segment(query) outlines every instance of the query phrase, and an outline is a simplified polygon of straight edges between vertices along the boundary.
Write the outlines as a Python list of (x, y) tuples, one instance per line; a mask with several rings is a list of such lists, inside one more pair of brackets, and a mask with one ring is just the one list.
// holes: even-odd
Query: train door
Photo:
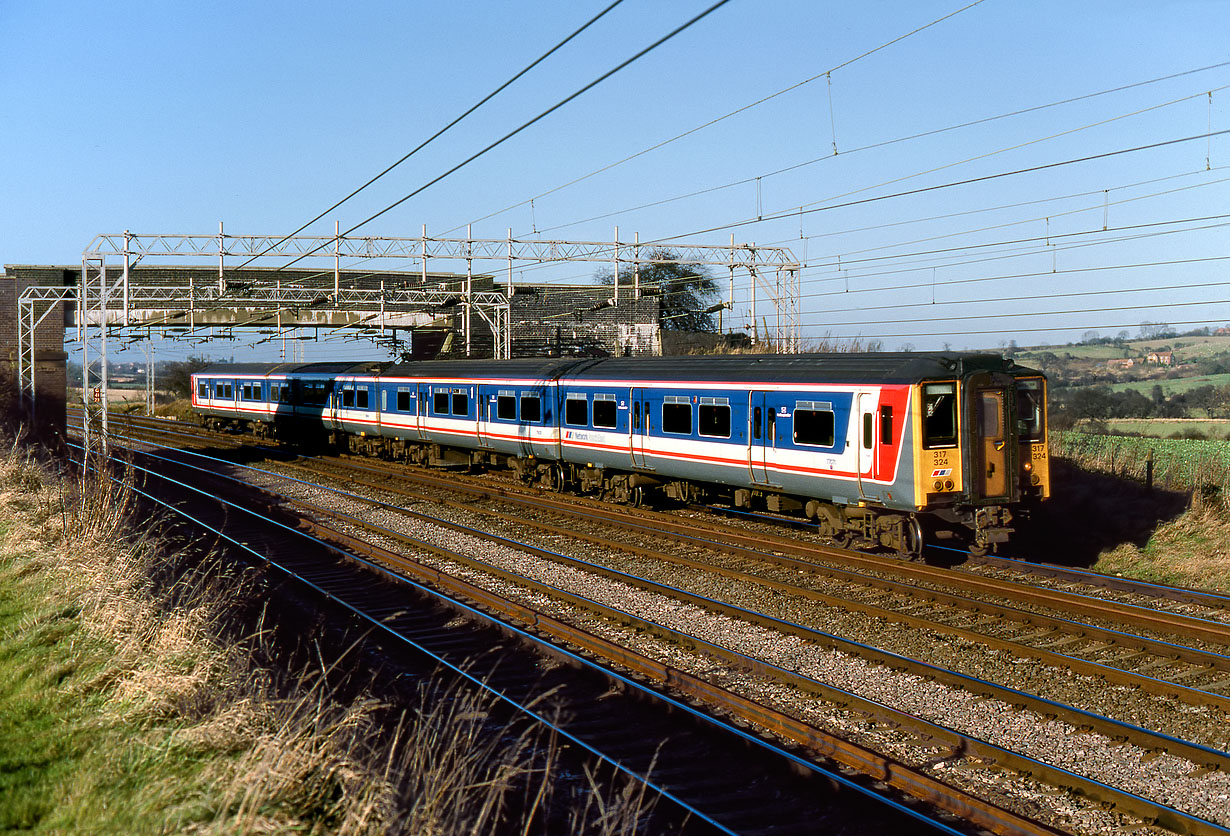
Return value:
[(975, 481), (983, 499), (1007, 499), (1011, 493), (1010, 476), (1013, 472), (1011, 459), (1012, 445), (1008, 443), (1008, 390), (1000, 386), (975, 386), (972, 393), (974, 412), (974, 423), (973, 454), (975, 461)]
[(629, 432), (630, 454), (633, 467), (646, 468), (645, 445), (646, 438), (649, 434), (651, 424), (649, 404), (643, 388), (632, 388), (630, 392), (630, 409)]
[(327, 410), (326, 414), (328, 415), (327, 426), (332, 429), (340, 429), (342, 425), (341, 407), (343, 384), (339, 381), (330, 381), (328, 393)]
[(770, 469), (776, 462), (777, 418), (774, 406), (766, 393), (762, 391), (751, 391), (749, 395), (748, 419), (749, 423), (749, 445), (748, 449), (750, 476), (752, 484), (767, 485), (771, 484)]
[(427, 427), (428, 408), (431, 403), (431, 390), (429, 385), (425, 383), (417, 383), (417, 396), (415, 400), (415, 415), (413, 420), (418, 440), (427, 440), (428, 436)]
[(856, 424), (858, 455), (858, 481), (861, 498), (879, 498), (879, 491), (869, 482), (876, 477), (876, 433), (877, 429), (876, 412), (877, 395), (873, 393), (861, 393), (857, 395), (858, 418)]
[(496, 408), (496, 395), (495, 391), (485, 394), (481, 386), (470, 386), (470, 396), (475, 405), (476, 413), (475, 417), (476, 425), (475, 430), (480, 448), (491, 448), (493, 445), (488, 434), (488, 420), (491, 411)]

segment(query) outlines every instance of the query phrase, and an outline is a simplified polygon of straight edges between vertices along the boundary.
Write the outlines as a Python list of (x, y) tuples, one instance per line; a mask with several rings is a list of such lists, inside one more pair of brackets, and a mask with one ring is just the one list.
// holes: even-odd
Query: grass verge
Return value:
[(0, 833), (181, 833), (432, 834), (582, 832), (600, 834), (635, 834), (652, 808), (639, 784), (613, 780), (593, 769), (561, 764), (560, 747), (539, 726), (501, 715), (493, 698), (440, 677), (423, 677), (408, 696), (353, 688), (353, 676), (339, 689), (333, 674), (347, 652), (331, 658), (309, 634), (316, 658), (287, 665), (267, 623), (277, 612), (251, 604), (269, 593), (259, 572), (159, 539), (127, 487), (110, 481), (65, 478), (14, 444), (0, 458), (0, 808)]

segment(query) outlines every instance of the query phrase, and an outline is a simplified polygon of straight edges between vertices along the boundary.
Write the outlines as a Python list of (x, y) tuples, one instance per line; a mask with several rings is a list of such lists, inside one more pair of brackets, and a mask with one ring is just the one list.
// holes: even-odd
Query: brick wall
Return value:
[[(46, 266), (20, 266), (6, 265), (0, 277), (0, 397), (3, 401), (6, 420), (29, 425), (28, 415), (19, 408), (18, 397), (19, 352), (18, 301), (22, 292), (30, 286), (59, 286), (76, 281), (80, 269)], [(56, 304), (36, 329), (34, 343), (34, 367), (36, 390), (36, 421), (32, 427), (35, 436), (48, 442), (64, 432), (67, 375), (63, 336), (67, 317), (62, 304)], [(36, 317), (45, 311), (46, 307), (36, 307)]]

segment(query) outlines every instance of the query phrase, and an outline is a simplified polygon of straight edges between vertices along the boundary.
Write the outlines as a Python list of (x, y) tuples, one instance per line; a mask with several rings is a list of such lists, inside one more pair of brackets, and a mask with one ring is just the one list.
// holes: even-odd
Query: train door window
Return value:
[(772, 409), (768, 409), (766, 417), (766, 439), (769, 444), (774, 444), (776, 439), (776, 413)]
[(752, 433), (754, 439), (758, 440), (762, 438), (762, 407), (756, 406), (753, 410)]
[(439, 415), (445, 415), (449, 414), (449, 392), (446, 390), (439, 390), (434, 392), (433, 397), (433, 413)]
[(1041, 380), (1018, 380), (1017, 385), (1016, 397), (1017, 407), (1018, 431), (1022, 440), (1035, 441), (1042, 441), (1044, 432), (1043, 415), (1042, 407), (1044, 398), (1043, 384)]
[(452, 414), (464, 416), (468, 414), (468, 395), (465, 389), (454, 389), (451, 394), (451, 398)]
[(355, 393), (353, 387), (347, 386), (342, 389), (341, 396), (341, 408), (353, 408), (355, 405)]
[(873, 439), (874, 425), (872, 413), (868, 412), (863, 414), (863, 447), (870, 450), (873, 446), (874, 437)]
[(667, 433), (685, 435), (692, 435), (692, 406), (689, 398), (685, 396), (665, 396), (662, 411), (662, 432)]
[(197, 389), (198, 398), (203, 399), (209, 399), (209, 390), (210, 388), (208, 382), (202, 381), (198, 382)]
[(570, 393), (566, 396), (564, 418), (565, 424), (576, 426), (588, 426), (588, 400), (584, 394)]
[(230, 387), (221, 382), (215, 383), (215, 396), (218, 398), (227, 398), (226, 390)]
[(599, 393), (594, 395), (593, 410), (593, 426), (597, 428), (615, 428), (617, 424), (617, 403), (614, 395)]
[(632, 410), (632, 429), (638, 432), (641, 428), (641, 406), (640, 402), (634, 402), (631, 404)]
[(893, 445), (893, 436), (892, 405), (882, 405), (880, 408), (880, 441), (881, 445)]
[(411, 412), (411, 393), (408, 387), (398, 387), (396, 395), (396, 411), (401, 412)]
[(998, 439), (1002, 437), (1000, 422), (1000, 399), (998, 393), (992, 392), (981, 393), (978, 412), (980, 435), (984, 438)]
[(515, 421), (517, 416), (517, 406), (515, 392), (506, 390), (501, 390), (497, 393), (496, 406), (497, 419)]
[(793, 420), (793, 440), (795, 444), (825, 447), (833, 447), (835, 442), (835, 417), (831, 402), (822, 402), (801, 401), (796, 403)]
[(929, 383), (923, 385), (923, 408), (924, 412), (923, 443), (924, 448), (929, 449), (955, 446), (957, 439), (957, 417), (956, 388), (954, 383)]
[(279, 385), (271, 382), (269, 392), (269, 400), (273, 403), (279, 403), (281, 391)]
[(364, 386), (356, 389), (356, 407), (360, 409), (369, 409), (370, 401), (370, 392), (368, 387)]
[(541, 401), (539, 396), (535, 394), (522, 394), (520, 398), (520, 410), (521, 422), (526, 423), (535, 423), (541, 421)]
[(719, 438), (730, 438), (731, 414), (728, 398), (719, 398), (701, 397), (698, 409), (698, 432), (700, 436)]

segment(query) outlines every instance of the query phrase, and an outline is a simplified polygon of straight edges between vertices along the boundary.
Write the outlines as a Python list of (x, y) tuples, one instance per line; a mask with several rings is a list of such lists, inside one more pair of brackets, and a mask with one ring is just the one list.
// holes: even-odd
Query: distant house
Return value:
[(1230, 336), (1230, 326), (1226, 326), (1217, 329), (1212, 332), (1212, 336)]
[(1173, 352), (1169, 351), (1156, 351), (1148, 354), (1145, 361), (1150, 364), (1166, 365), (1167, 366), (1173, 365)]
[(1107, 368), (1131, 368), (1136, 364), (1137, 360), (1134, 358), (1119, 358), (1106, 361)]

